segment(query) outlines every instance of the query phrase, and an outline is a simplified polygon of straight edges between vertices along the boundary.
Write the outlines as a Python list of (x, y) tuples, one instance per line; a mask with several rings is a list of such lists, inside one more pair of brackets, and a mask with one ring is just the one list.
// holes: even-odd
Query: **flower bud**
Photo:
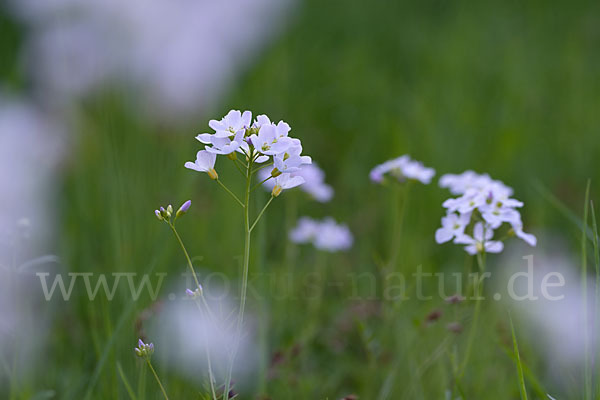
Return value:
[(159, 210), (160, 212), (161, 217), (166, 220), (168, 220), (170, 216), (170, 215), (167, 210), (163, 207), (161, 206)]
[(207, 173), (210, 178), (214, 180), (218, 179), (219, 176), (218, 175), (217, 171), (213, 168), (209, 170), (208, 169)]
[(159, 221), (163, 221), (165, 219), (162, 216), (160, 211), (159, 210), (155, 210), (155, 214), (157, 218)]
[(178, 210), (176, 214), (176, 218), (177, 218), (186, 213), (189, 209), (191, 205), (191, 200), (186, 200), (188, 201), (184, 202)]
[(283, 189), (281, 186), (276, 184), (273, 189), (272, 192), (272, 196), (277, 197), (280, 195)]
[(169, 205), (167, 208), (167, 212), (170, 218), (170, 216), (171, 216), (173, 212), (173, 208), (172, 205)]
[(154, 352), (154, 347), (153, 343), (145, 344), (140, 338), (138, 341), (138, 347), (134, 348), (135, 354), (139, 357), (143, 357), (147, 358), (151, 356)]
[(274, 177), (280, 176), (282, 173), (276, 168), (274, 168), (271, 172), (271, 176)]

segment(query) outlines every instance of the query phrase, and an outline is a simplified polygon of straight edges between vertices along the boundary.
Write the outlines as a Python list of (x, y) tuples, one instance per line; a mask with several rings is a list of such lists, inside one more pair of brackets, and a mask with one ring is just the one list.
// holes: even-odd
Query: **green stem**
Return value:
[(160, 388), (165, 399), (165, 400), (169, 400), (165, 389), (160, 380), (156, 372), (151, 363), (149, 358), (146, 358), (147, 363), (155, 378)]
[(232, 196), (240, 206), (244, 207), (244, 203), (242, 203), (240, 199), (228, 188), (219, 180), (221, 179), (216, 179), (216, 181), (226, 192)]
[(253, 174), (261, 170), (262, 169), (273, 165), (273, 162), (271, 162), (266, 164), (265, 164), (253, 170), (252, 173)]
[(253, 157), (250, 153), (246, 174), (246, 182), (244, 208), (245, 241), (243, 262), (242, 281), (239, 311), (236, 326), (236, 337), (231, 357), (224, 389), (223, 398), (227, 400), (230, 389), (233, 367), (238, 350), (243, 322), (246, 301), (250, 251), (251, 230), (250, 226), (249, 215), (250, 191), (251, 185)]
[[(190, 270), (194, 279), (196, 286), (196, 288), (200, 290), (202, 300), (208, 316), (212, 324), (215, 320), (211, 310), (202, 293), (202, 287), (200, 284), (192, 262), (188, 252), (183, 242), (174, 225), (169, 221), (167, 221), (179, 243), (182, 250), (185, 256)], [(214, 388), (214, 374), (212, 368), (211, 358), (209, 350), (207, 345), (207, 357), (209, 377), (211, 386), (211, 389), (213, 393), (213, 400), (217, 400)], [(203, 311), (200, 309), (201, 313)]]
[[(207, 339), (205, 323), (202, 327), (202, 332), (204, 337), (206, 354), (207, 358), (209, 377), (211, 392), (213, 400), (219, 400), (216, 394), (215, 385), (215, 381), (214, 374), (212, 368), (211, 355), (209, 345)], [(200, 295), (201, 299), (207, 311), (209, 310), (208, 305), (203, 295)], [(195, 303), (202, 314), (203, 311), (200, 304), (198, 302), (196, 298)]]
[(251, 230), (252, 232), (256, 225), (260, 220), (265, 211), (268, 207), (274, 198), (274, 196), (271, 196), (270, 198), (263, 208), (260, 212), (256, 219), (250, 228), (250, 232)]
[(583, 333), (584, 339), (584, 398), (587, 400), (591, 400), (592, 396), (592, 384), (589, 349), (589, 336), (588, 332), (589, 322), (588, 309), (587, 260), (588, 254), (587, 250), (588, 232), (588, 216), (589, 202), (590, 182), (588, 179), (585, 195), (584, 214), (582, 231), (581, 246), (582, 268), (582, 282), (583, 311), (584, 327)]
[(174, 225), (174, 224), (169, 221), (166, 221), (173, 232), (176, 238), (179, 243), (182, 250), (185, 256), (190, 270), (194, 279), (197, 288), (201, 290), (202, 290), (197, 276), (190, 257), (184, 245), (182, 240), (177, 231)]
[(260, 182), (253, 187), (252, 186), (251, 192), (252, 192), (261, 185), (270, 179), (274, 177), (271, 174), (270, 176)]
[[(458, 375), (460, 379), (464, 374), (471, 352), (476, 333), (478, 321), (479, 318), (482, 300), (480, 298), (482, 290), (481, 277), (478, 276), (474, 288), (475, 300), (476, 302), (473, 317), (469, 334), (467, 341), (467, 345), (464, 358), (460, 368)], [(485, 273), (485, 252), (481, 252), (477, 254), (477, 260), (480, 274)]]

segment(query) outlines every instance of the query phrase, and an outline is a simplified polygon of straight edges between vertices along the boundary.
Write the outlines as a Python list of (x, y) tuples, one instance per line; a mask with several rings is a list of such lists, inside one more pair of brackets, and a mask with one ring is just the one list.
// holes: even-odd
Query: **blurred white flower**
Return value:
[(449, 212), (446, 216), (442, 218), (442, 227), (437, 230), (435, 236), (437, 243), (444, 243), (454, 238), (457, 238), (462, 236), (466, 227), (469, 223), (471, 219), (471, 213), (459, 214), (453, 212)]
[[(197, 378), (202, 375), (207, 375), (207, 355), (210, 354), (212, 368), (217, 382), (221, 382), (225, 379), (226, 371), (232, 351), (236, 342), (236, 331), (232, 327), (235, 321), (231, 321), (231, 315), (235, 315), (234, 308), (226, 299), (221, 298), (225, 293), (218, 293), (216, 289), (212, 288), (215, 292), (211, 295), (210, 290), (205, 290), (204, 295), (213, 313), (207, 314), (204, 308), (199, 309), (195, 300), (188, 296), (184, 299), (169, 302), (165, 309), (150, 328), (150, 335), (157, 347), (155, 357), (164, 364), (188, 377), (193, 384), (201, 384), (203, 380)], [(239, 350), (235, 365), (236, 386), (255, 371), (257, 358), (257, 349), (252, 330), (246, 328), (240, 337)], [(251, 315), (246, 315), (246, 326), (251, 325), (252, 319)], [(169, 349), (164, 351), (160, 349)]]
[[(9, 0), (12, 11), (30, 25), (30, 34), (23, 52), (24, 60), (38, 87), (52, 104), (69, 104), (100, 86), (126, 84), (132, 87), (130, 100), (147, 111), (147, 116), (177, 122), (181, 117), (197, 115), (198, 110), (218, 101), (219, 96), (227, 90), (234, 77), (254, 60), (267, 39), (284, 26), (284, 14), (293, 0), (268, 0), (215, 2), (207, 0), (176, 0), (149, 4), (142, 0), (93, 0)], [(235, 28), (222, 21), (234, 21)]]
[(317, 249), (332, 252), (347, 250), (353, 245), (353, 237), (348, 227), (344, 224), (337, 224), (333, 218), (329, 217), (321, 221), (317, 221), (306, 217), (301, 217), (298, 221), (298, 225), (289, 232), (289, 236), (290, 240), (296, 243), (312, 243)]
[(385, 175), (388, 174), (396, 178), (397, 180), (402, 181), (409, 179), (420, 181), (420, 182), (428, 185), (435, 174), (435, 169), (426, 167), (420, 162), (413, 160), (407, 155), (404, 155), (397, 158), (390, 160), (378, 165), (371, 170), (370, 174), (370, 178), (373, 182), (380, 183), (384, 180)]
[(318, 232), (319, 228), (319, 223), (316, 221), (308, 217), (301, 217), (298, 221), (296, 227), (292, 229), (289, 233), (289, 237), (292, 242), (300, 244), (312, 242), (316, 236)]

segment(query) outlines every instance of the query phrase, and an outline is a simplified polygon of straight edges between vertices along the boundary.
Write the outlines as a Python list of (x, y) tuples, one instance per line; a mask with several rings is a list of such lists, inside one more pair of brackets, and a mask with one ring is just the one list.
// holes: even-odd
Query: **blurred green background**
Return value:
[[(387, 159), (406, 153), (437, 170), (438, 175), (470, 169), (487, 173), (515, 188), (515, 197), (525, 202), (523, 216), (526, 230), (540, 235), (558, 233), (576, 250), (579, 231), (539, 193), (543, 186), (581, 215), (586, 181), (599, 178), (600, 42), (600, 3), (588, 1), (434, 1), (404, 2), (398, 1), (308, 0), (296, 5), (282, 35), (260, 55), (219, 105), (198, 112), (196, 119), (176, 129), (152, 123), (132, 112), (120, 88), (110, 88), (80, 104), (74, 118), (76, 142), (63, 168), (64, 179), (56, 191), (60, 231), (55, 241), (66, 270), (81, 272), (176, 272), (185, 269), (184, 259), (166, 226), (157, 222), (152, 211), (159, 206), (193, 199), (192, 209), (178, 227), (192, 255), (203, 256), (203, 271), (221, 271), (235, 279), (240, 275), (234, 257), (243, 253), (242, 217), (229, 198), (208, 177), (183, 169), (183, 162), (193, 159), (200, 146), (193, 136), (208, 130), (207, 122), (237, 108), (287, 121), (309, 155), (326, 171), (326, 181), (335, 188), (334, 201), (324, 205), (309, 200), (299, 192), (285, 193), (273, 203), (254, 240), (251, 273), (282, 270), (291, 265), (297, 275), (312, 270), (315, 256), (310, 248), (290, 249), (285, 238), (297, 215), (330, 216), (348, 223), (356, 238), (351, 252), (327, 257), (328, 273), (363, 272), (382, 273), (377, 261), (387, 255), (397, 198), (393, 188), (372, 185), (367, 177), (371, 167)], [(298, 349), (298, 328), (308, 323), (302, 300), (250, 299), (249, 311), (260, 320), (258, 331), (263, 356), (255, 383), (244, 389), (240, 398), (303, 399), (338, 399), (354, 393), (362, 399), (443, 399), (451, 381), (447, 354), (438, 355), (438, 346), (449, 341), (462, 348), (466, 334), (454, 335), (443, 328), (452, 311), (441, 299), (390, 304), (380, 300), (349, 301), (347, 288), (329, 292), (318, 316), (318, 329), (313, 341)], [(136, 318), (153, 303), (148, 297), (132, 303), (123, 285), (113, 301), (88, 301), (83, 291), (75, 292), (76, 301), (53, 304), (55, 321), (46, 334), (50, 344), (30, 374), (23, 380), (17, 398), (29, 398), (43, 389), (55, 389), (59, 399), (128, 398), (115, 364), (120, 363), (135, 388), (145, 387), (145, 399), (161, 398), (150, 376), (140, 383), (144, 368), (131, 352), (138, 336)], [(443, 212), (441, 202), (450, 195), (434, 183), (412, 187), (395, 270), (410, 273), (419, 265), (429, 272), (462, 270), (466, 258), (458, 246), (434, 244), (433, 236)], [(510, 333), (504, 308), (486, 303), (487, 311), (465, 381), (466, 399), (518, 399), (516, 371), (510, 356)], [(559, 385), (547, 375), (550, 361), (533, 349), (534, 337), (520, 336), (521, 355), (531, 372), (528, 383), (533, 399), (546, 390), (558, 399), (581, 399), (579, 370), (563, 371), (568, 385)], [(1, 16), (0, 72), (7, 91), (28, 91), (28, 82), (19, 71), (18, 47), (23, 35), (19, 25), (5, 15)], [(197, 398), (198, 384), (158, 366), (171, 398)], [(240, 191), (235, 170), (223, 158), (216, 163), (222, 179)], [(429, 326), (424, 323), (427, 314), (437, 308), (444, 310), (443, 322)], [(273, 375), (266, 371), (274, 356), (284, 358)], [(379, 398), (387, 383), (391, 395)], [(534, 390), (533, 376), (544, 389)], [(470, 315), (467, 307), (459, 306), (463, 316)]]

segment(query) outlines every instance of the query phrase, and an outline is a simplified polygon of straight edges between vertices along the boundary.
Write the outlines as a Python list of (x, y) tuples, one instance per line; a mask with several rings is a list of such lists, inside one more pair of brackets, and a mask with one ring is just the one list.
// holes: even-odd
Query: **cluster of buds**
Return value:
[(203, 290), (201, 286), (198, 287), (198, 288), (192, 291), (191, 289), (186, 289), (186, 293), (189, 298), (193, 299), (198, 298), (202, 296)]
[(151, 357), (154, 352), (154, 347), (153, 343), (145, 344), (140, 338), (138, 342), (138, 347), (134, 348), (135, 352), (138, 357), (147, 358)]
[[(161, 221), (165, 221), (169, 222), (173, 213), (173, 209), (172, 205), (169, 205), (165, 208), (161, 206), (159, 209), (155, 210), (155, 214), (157, 218)], [(191, 200), (186, 200), (177, 211), (175, 215), (175, 219), (180, 217), (188, 211), (191, 205)]]

